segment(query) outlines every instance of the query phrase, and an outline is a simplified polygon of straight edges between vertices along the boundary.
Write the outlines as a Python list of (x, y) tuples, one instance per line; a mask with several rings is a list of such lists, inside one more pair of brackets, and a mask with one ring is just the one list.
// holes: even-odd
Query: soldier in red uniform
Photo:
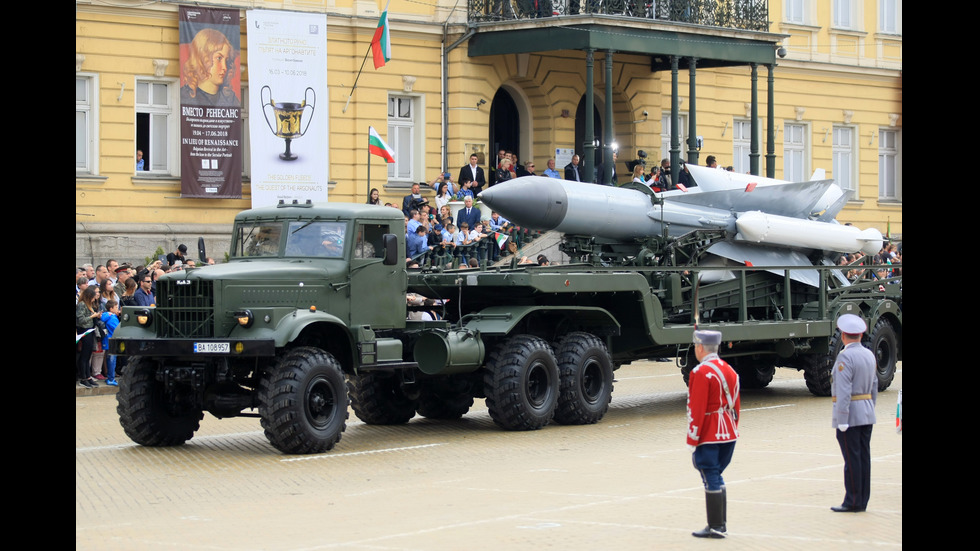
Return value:
[(709, 538), (726, 538), (727, 497), (722, 473), (730, 462), (738, 434), (737, 429), (740, 409), (739, 378), (730, 365), (718, 356), (718, 348), (721, 342), (722, 333), (715, 331), (694, 331), (695, 354), (700, 364), (690, 372), (687, 411), (688, 422), (687, 441), (695, 468), (700, 472), (706, 490), (706, 508), (708, 524), (704, 529), (693, 533), (694, 537)]

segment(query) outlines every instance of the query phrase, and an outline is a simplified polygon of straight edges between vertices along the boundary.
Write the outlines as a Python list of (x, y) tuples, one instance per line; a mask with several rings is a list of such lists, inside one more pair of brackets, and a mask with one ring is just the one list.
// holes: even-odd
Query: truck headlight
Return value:
[(239, 325), (244, 328), (249, 328), (254, 322), (254, 317), (251, 311), (246, 309), (247, 310), (236, 311), (234, 314), (236, 320)]
[(147, 309), (143, 309), (138, 311), (135, 313), (137, 322), (141, 326), (148, 326), (152, 323), (153, 315), (151, 310)]

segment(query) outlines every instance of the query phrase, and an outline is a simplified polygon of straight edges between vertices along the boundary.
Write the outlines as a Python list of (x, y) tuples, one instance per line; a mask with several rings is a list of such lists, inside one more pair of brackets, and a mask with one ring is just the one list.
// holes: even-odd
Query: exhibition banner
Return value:
[(239, 10), (199, 8), (181, 6), (179, 12), (180, 120), (181, 197), (242, 198), (242, 127), (240, 49), (241, 40)]
[(253, 207), (272, 206), (281, 201), (327, 201), (329, 166), (326, 15), (260, 10), (248, 10), (249, 123), (251, 150), (251, 186)]

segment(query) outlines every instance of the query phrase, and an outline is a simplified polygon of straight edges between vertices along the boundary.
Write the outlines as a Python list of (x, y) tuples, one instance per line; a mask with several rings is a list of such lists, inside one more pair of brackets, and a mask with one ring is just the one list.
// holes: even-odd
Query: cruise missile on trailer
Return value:
[[(814, 180), (794, 183), (687, 165), (697, 185), (686, 192), (680, 190), (653, 194), (631, 187), (612, 187), (534, 176), (522, 177), (490, 187), (479, 194), (480, 200), (514, 223), (538, 230), (555, 230), (574, 235), (588, 235), (617, 240), (642, 238), (661, 235), (676, 238), (696, 230), (724, 230), (730, 238), (712, 245), (707, 252), (744, 264), (808, 266), (812, 264), (807, 255), (810, 251), (878, 253), (883, 243), (880, 231), (841, 225), (833, 219), (846, 202), (848, 195), (830, 180)], [(794, 271), (793, 278), (816, 285), (813, 275)]]

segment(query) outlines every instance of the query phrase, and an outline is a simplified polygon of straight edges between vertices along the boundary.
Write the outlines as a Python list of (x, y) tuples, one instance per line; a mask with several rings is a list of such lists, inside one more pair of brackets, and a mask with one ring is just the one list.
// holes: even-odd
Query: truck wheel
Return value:
[(613, 377), (612, 362), (605, 345), (600, 339), (590, 333), (575, 332), (566, 336), (558, 347), (557, 356), (560, 379), (560, 392), (554, 418), (559, 423), (569, 425), (592, 424), (598, 422), (608, 410), (613, 388)]
[(172, 396), (168, 396), (162, 383), (155, 378), (158, 362), (143, 357), (136, 356), (129, 359), (125, 375), (120, 377), (117, 398), (117, 412), (126, 435), (135, 442), (144, 446), (173, 446), (180, 445), (190, 439), (199, 427), (203, 414), (201, 407), (194, 407), (189, 399), (183, 401), (179, 392)]
[(826, 355), (818, 354), (807, 356), (804, 371), (804, 376), (807, 387), (814, 396), (830, 396), (832, 392), (832, 373), (833, 365), (842, 348), (841, 330), (836, 330), (830, 339), (828, 350), (830, 351)]
[(425, 418), (440, 420), (454, 420), (458, 419), (467, 413), (473, 404), (473, 397), (464, 389), (458, 388), (452, 382), (433, 380), (422, 383), (420, 396), (418, 401), (417, 412)]
[(259, 389), (259, 410), (263, 429), (267, 438), (276, 449), (288, 454), (303, 454), (320, 453), (331, 449), (340, 439), (346, 427), (348, 401), (343, 373), (337, 360), (329, 353), (314, 347), (298, 347), (288, 351), (275, 368), (261, 379)]
[(492, 419), (499, 426), (508, 430), (536, 430), (548, 424), (554, 414), (559, 394), (559, 374), (554, 353), (546, 341), (530, 335), (517, 335), (506, 340), (496, 347), (487, 361), (484, 383), (487, 406)]
[(397, 376), (389, 373), (366, 372), (348, 377), (348, 387), (351, 399), (351, 405), (357, 417), (367, 424), (382, 425), (406, 424), (415, 415), (416, 401), (406, 396), (402, 390)]
[(774, 376), (776, 366), (774, 357), (762, 357), (748, 356), (744, 357), (733, 358), (729, 363), (738, 374), (740, 379), (740, 386), (744, 389), (760, 389), (764, 388), (770, 384)]
[(877, 372), (879, 391), (884, 391), (890, 386), (895, 374), (897, 358), (897, 337), (891, 323), (886, 319), (879, 319), (873, 329), (871, 336), (871, 349), (875, 354), (877, 366)]

